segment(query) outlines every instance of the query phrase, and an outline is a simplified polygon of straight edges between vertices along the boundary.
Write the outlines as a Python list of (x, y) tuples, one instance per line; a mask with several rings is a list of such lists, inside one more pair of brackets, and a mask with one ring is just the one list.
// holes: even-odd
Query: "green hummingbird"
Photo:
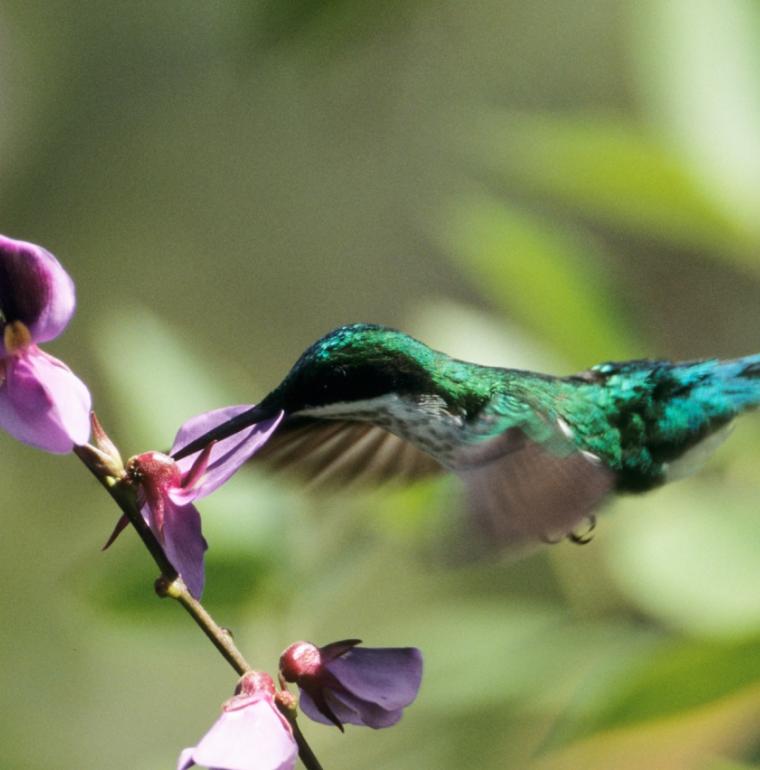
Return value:
[(602, 363), (576, 375), (562, 377), (471, 363), (450, 357), (397, 330), (369, 323), (338, 327), (306, 349), (282, 382), (256, 406), (175, 452), (175, 459), (197, 452), (213, 440), (225, 438), (254, 423), (285, 411), (280, 427), (254, 458), (277, 468), (289, 468), (316, 482), (414, 480), (442, 471), (454, 472), (464, 483), (469, 509), (490, 542), (512, 544), (566, 536), (582, 541), (576, 530), (585, 521), (594, 522), (593, 511), (613, 493), (648, 491), (692, 469), (725, 437), (729, 424), (739, 414), (760, 404), (760, 354), (731, 360), (712, 359), (684, 362), (641, 360)]

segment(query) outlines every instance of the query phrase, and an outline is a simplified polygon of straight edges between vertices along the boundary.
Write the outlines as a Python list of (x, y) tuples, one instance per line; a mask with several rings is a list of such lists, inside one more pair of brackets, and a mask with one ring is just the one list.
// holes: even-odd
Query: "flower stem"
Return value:
[(163, 597), (170, 597), (178, 601), (185, 609), (233, 669), (241, 676), (253, 669), (236, 646), (229, 631), (219, 626), (201, 603), (192, 596), (180, 576), (169, 582), (163, 575), (156, 582), (156, 592)]
[(99, 472), (90, 461), (90, 452), (95, 449), (88, 445), (74, 447), (74, 451), (77, 455), (99, 481), (129, 520), (156, 563), (161, 573), (167, 580), (172, 581), (178, 578), (178, 573), (169, 561), (164, 552), (162, 547), (141, 514), (133, 485), (126, 482), (126, 476), (119, 478)]
[[(232, 668), (241, 676), (252, 668), (235, 644), (229, 631), (218, 625), (202, 604), (191, 595), (178, 573), (166, 556), (160, 543), (142, 516), (134, 488), (125, 475), (118, 477), (100, 471), (92, 460), (93, 454), (99, 450), (89, 445), (75, 446), (74, 451), (82, 462), (86, 465), (127, 517), (156, 563), (161, 573), (155, 584), (157, 594), (162, 597), (171, 597), (180, 603)], [(299, 757), (307, 770), (324, 770), (303, 735), (294, 715), (288, 718), (299, 750)]]
[(292, 718), (288, 720), (293, 730), (294, 737), (298, 746), (299, 757), (307, 770), (324, 770), (302, 733), (295, 717)]

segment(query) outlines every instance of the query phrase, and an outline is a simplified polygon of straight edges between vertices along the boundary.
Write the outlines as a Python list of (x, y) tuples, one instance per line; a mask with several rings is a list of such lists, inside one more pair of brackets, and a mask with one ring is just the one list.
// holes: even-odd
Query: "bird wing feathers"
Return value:
[(573, 532), (614, 488), (614, 473), (593, 456), (578, 450), (558, 431), (551, 441), (542, 443), (531, 440), (517, 427), (493, 439), (469, 448), (456, 471), (464, 483), (468, 507), (477, 530), (488, 548), (540, 541), (552, 542)]
[[(533, 441), (519, 428), (511, 428), (498, 436), (467, 447), (458, 457), (455, 472), (463, 482), (468, 507), (476, 529), (490, 547), (556, 539), (572, 532), (611, 491), (614, 483), (613, 473), (593, 457), (576, 449), (557, 427), (548, 442)], [(436, 460), (409, 442), (370, 423), (291, 416), (253, 458), (277, 470), (291, 471), (312, 486), (331, 487), (359, 484), (371, 485), (386, 482), (410, 482), (440, 473), (445, 470)]]
[(369, 423), (338, 420), (323, 420), (296, 416), (286, 421), (253, 458), (267, 463), (271, 468), (291, 471), (314, 486), (333, 486), (357, 483), (369, 485), (392, 481), (409, 482), (443, 472), (443, 467), (430, 456), (397, 436)]

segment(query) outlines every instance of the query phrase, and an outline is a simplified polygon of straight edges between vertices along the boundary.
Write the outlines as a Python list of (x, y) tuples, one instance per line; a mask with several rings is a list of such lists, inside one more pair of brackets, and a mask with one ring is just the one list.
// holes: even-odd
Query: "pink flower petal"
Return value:
[[(163, 509), (163, 520), (162, 535), (159, 539), (170, 562), (181, 576), (190, 593), (197, 599), (201, 597), (205, 581), (204, 564), (204, 555), (208, 546), (202, 534), (200, 514), (192, 504), (181, 506), (175, 505), (170, 499), (166, 499)], [(148, 521), (155, 533), (154, 525), (148, 517)]]
[[(269, 699), (255, 699), (243, 707), (225, 711), (191, 753), (192, 761), (199, 765), (217, 770), (293, 770), (297, 756), (297, 746), (290, 730), (284, 724), (281, 716)], [(186, 752), (179, 758), (186, 764), (178, 766), (178, 770), (189, 767)]]
[[(240, 405), (220, 408), (200, 414), (184, 422), (177, 432), (170, 455), (177, 449), (190, 443), (208, 432), (220, 424), (253, 408), (253, 405)], [(189, 458), (185, 458), (180, 462), (184, 462)]]
[(193, 758), (194, 749), (191, 747), (183, 750), (180, 755), (177, 765), (177, 770), (186, 770), (191, 767), (195, 765)]
[[(189, 489), (175, 489), (171, 491), (172, 500), (180, 505), (208, 495), (229, 479), (268, 439), (282, 420), (283, 412), (275, 417), (250, 426), (236, 434), (218, 442), (212, 447), (207, 467), (201, 478)], [(241, 405), (218, 409), (196, 416), (182, 425), (175, 438), (170, 454), (206, 433), (213, 428), (246, 411), (251, 410), (252, 405)], [(189, 473), (199, 453), (177, 460), (178, 465), (184, 474)]]
[(91, 398), (87, 388), (64, 363), (33, 346), (22, 355), (12, 356), (5, 359), (5, 381), (0, 387), (0, 426), (19, 440), (49, 452), (66, 453), (71, 451), (74, 444), (84, 444), (88, 439), (90, 431), (89, 413), (91, 406)]
[[(28, 327), (35, 342), (43, 342), (57, 337), (68, 323), (75, 309), (75, 288), (72, 280), (54, 256), (44, 249), (34, 244), (16, 240), (0, 235), (0, 308), (6, 321), (21, 321)], [(5, 354), (4, 345), (0, 339), (0, 356)]]

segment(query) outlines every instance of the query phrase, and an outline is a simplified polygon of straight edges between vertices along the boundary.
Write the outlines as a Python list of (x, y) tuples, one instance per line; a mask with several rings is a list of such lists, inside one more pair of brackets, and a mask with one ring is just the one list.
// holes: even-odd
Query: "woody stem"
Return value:
[[(99, 451), (90, 445), (74, 447), (74, 451), (106, 490), (132, 525), (158, 567), (161, 573), (155, 584), (156, 591), (160, 597), (171, 597), (180, 603), (232, 668), (241, 676), (253, 669), (235, 644), (229, 631), (218, 625), (202, 604), (191, 595), (181, 577), (168, 559), (159, 541), (142, 516), (133, 483), (124, 473), (119, 478), (105, 471), (92, 461), (93, 454)], [(298, 726), (295, 716), (288, 716), (299, 751), (299, 757), (307, 770), (322, 770), (321, 766)]]

